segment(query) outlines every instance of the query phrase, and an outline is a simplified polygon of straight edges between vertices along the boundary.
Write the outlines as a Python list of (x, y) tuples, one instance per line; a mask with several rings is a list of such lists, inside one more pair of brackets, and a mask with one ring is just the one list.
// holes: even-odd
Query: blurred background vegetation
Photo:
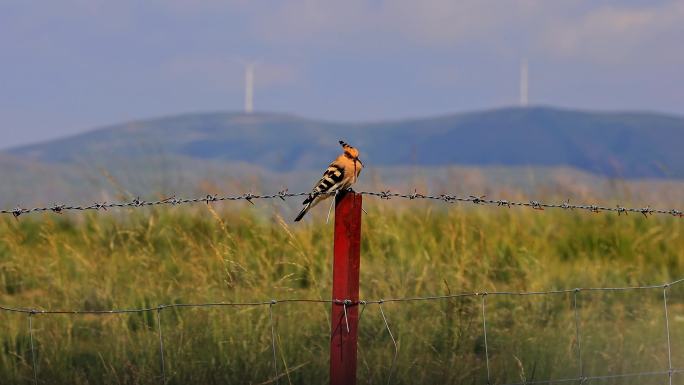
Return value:
[[(292, 225), (290, 209), (273, 200), (252, 206), (243, 202), (198, 206), (57, 215), (41, 214), (0, 220), (0, 304), (13, 307), (104, 310), (181, 303), (264, 301), (289, 298), (329, 299), (331, 291), (332, 223), (325, 224), (326, 209), (320, 208), (303, 224)], [(666, 217), (622, 216), (581, 212), (469, 206), (439, 202), (387, 201), (366, 197), (362, 241), (361, 298), (372, 299), (504, 290), (523, 291), (586, 287), (660, 284), (684, 277), (684, 240), (681, 219)], [(39, 382), (50, 384), (144, 384), (160, 382), (159, 343), (155, 312), (138, 314), (33, 316), (33, 328)], [(168, 383), (274, 383), (268, 306), (247, 307), (171, 308), (160, 312)], [(386, 303), (382, 306), (400, 349), (391, 382), (402, 384), (443, 383), (486, 384), (484, 341), (480, 296), (444, 300), (406, 303)], [(501, 384), (578, 376), (572, 293), (541, 296), (487, 296), (488, 346), (493, 383)], [(579, 303), (584, 375), (595, 375), (668, 370), (662, 289), (619, 292), (580, 292)], [(328, 382), (329, 303), (280, 303), (273, 306), (280, 383), (307, 384)], [(367, 305), (360, 322), (358, 383), (386, 383), (395, 351), (377, 305)], [(31, 383), (33, 379), (27, 314), (0, 312), (0, 377), (3, 383)], [(684, 368), (684, 283), (668, 288), (673, 367)], [(660, 375), (602, 383), (638, 384), (663, 383), (668, 377)], [(684, 383), (678, 373), (674, 383)]]

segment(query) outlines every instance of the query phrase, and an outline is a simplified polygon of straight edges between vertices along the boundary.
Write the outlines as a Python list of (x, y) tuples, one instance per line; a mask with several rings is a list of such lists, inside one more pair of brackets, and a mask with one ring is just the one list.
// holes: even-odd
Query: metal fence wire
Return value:
[[(495, 384), (490, 367), (490, 348), (486, 333), (492, 329), (487, 322), (487, 298), (497, 296), (510, 297), (572, 294), (574, 328), (572, 337), (576, 340), (578, 373), (573, 377), (510, 383), (505, 385), (572, 383), (584, 384), (590, 381), (663, 375), (667, 375), (671, 385), (674, 373), (684, 373), (684, 368), (673, 367), (672, 356), (672, 344), (668, 306), (668, 291), (675, 285), (684, 285), (684, 278), (663, 284), (647, 286), (621, 287), (595, 287), (540, 291), (516, 292), (512, 291), (470, 292), (446, 295), (377, 299), (354, 301), (342, 298), (331, 300), (307, 299), (274, 299), (250, 302), (223, 302), (164, 304), (144, 308), (100, 310), (48, 310), (0, 306), (0, 312), (19, 313), (26, 315), (30, 344), (33, 375), (33, 383), (39, 383), (34, 340), (33, 318), (57, 315), (94, 315), (105, 316), (127, 313), (156, 313), (159, 347), (160, 384), (167, 384), (162, 316), (165, 309), (175, 308), (268, 307), (273, 359), (273, 382), (278, 383), (282, 374), (278, 371), (276, 337), (276, 326), (273, 321), (273, 308), (282, 303), (318, 303), (343, 306), (363, 306), (358, 320), (368, 306), (377, 306), (387, 335), (393, 343), (394, 352), (387, 381), (390, 385), (394, 378), (397, 359), (400, 349), (383, 306), (387, 303), (406, 303), (422, 301), (437, 301), (469, 297), (480, 298), (481, 304), (482, 328), (486, 369), (486, 384)], [(582, 334), (578, 304), (583, 292), (622, 292), (646, 290), (661, 289), (665, 322), (662, 327), (668, 342), (663, 348), (668, 358), (668, 367), (658, 371), (597, 375), (586, 374), (581, 342)], [(636, 213), (648, 216), (653, 214), (668, 215), (682, 218), (684, 214), (678, 209), (654, 209), (649, 206), (638, 208), (619, 205), (612, 207), (590, 204), (572, 204), (568, 201), (556, 204), (533, 200), (526, 202), (497, 199), (488, 199), (484, 196), (473, 196), (463, 197), (449, 194), (433, 195), (393, 193), (389, 191), (371, 192), (366, 191), (359, 194), (385, 199), (398, 198), (412, 200), (418, 199), (454, 203), (458, 202), (509, 208), (515, 206), (542, 210), (546, 209), (583, 210), (591, 212), (616, 212), (620, 214)], [(130, 202), (96, 203), (89, 205), (71, 205), (59, 204), (48, 207), (16, 208), (8, 210), (0, 210), (0, 214), (10, 214), (17, 218), (25, 214), (41, 212), (96, 211), (114, 208), (135, 208), (229, 201), (245, 201), (251, 203), (256, 200), (281, 199), (309, 196), (309, 192), (291, 193), (284, 189), (276, 194), (262, 195), (249, 194), (220, 196), (214, 195), (192, 198), (178, 198), (174, 196), (166, 199), (145, 201), (137, 198)]]
[[(386, 200), (397, 198), (412, 200), (423, 200), (440, 201), (448, 203), (471, 203), (477, 205), (487, 205), (501, 207), (524, 207), (539, 210), (551, 209), (574, 210), (583, 210), (596, 213), (603, 212), (615, 212), (619, 215), (631, 213), (637, 213), (646, 216), (656, 214), (674, 216), (680, 218), (684, 217), (684, 212), (679, 209), (667, 209), (646, 207), (626, 207), (619, 204), (614, 207), (610, 207), (594, 204), (572, 204), (569, 200), (559, 203), (546, 203), (538, 200), (522, 201), (515, 201), (503, 199), (489, 199), (483, 195), (460, 196), (451, 194), (427, 195), (415, 192), (410, 194), (394, 193), (386, 189), (386, 191), (361, 191), (356, 194), (371, 196)], [(106, 210), (112, 208), (137, 208), (157, 206), (167, 206), (228, 201), (245, 201), (253, 204), (257, 200), (283, 199), (307, 196), (325, 195), (327, 194), (313, 194), (308, 192), (291, 193), (286, 189), (273, 194), (257, 195), (253, 194), (231, 195), (207, 195), (202, 197), (186, 198), (180, 198), (173, 196), (167, 198), (147, 201), (136, 198), (131, 201), (109, 202), (98, 202), (87, 205), (79, 205), (57, 204), (50, 206), (23, 208), (18, 206), (13, 209), (0, 209), (0, 214), (10, 214), (17, 218), (26, 214), (41, 212), (48, 212), (61, 213), (69, 211), (93, 211)]]
[[(486, 385), (495, 384), (490, 368), (490, 343), (487, 338), (487, 334), (491, 329), (487, 322), (487, 298), (494, 297), (547, 296), (549, 295), (571, 294), (573, 298), (574, 328), (573, 332), (577, 348), (577, 362), (578, 371), (576, 377), (539, 380), (503, 384), (508, 385), (571, 383), (585, 384), (589, 381), (667, 375), (671, 385), (674, 373), (684, 373), (684, 368), (673, 367), (672, 356), (672, 344), (668, 306), (668, 292), (674, 285), (684, 285), (684, 278), (658, 285), (623, 287), (594, 287), (541, 291), (518, 291), (467, 292), (447, 295), (377, 299), (353, 301), (348, 299), (323, 300), (317, 299), (275, 299), (251, 302), (221, 302), (199, 303), (165, 304), (143, 308), (100, 310), (45, 310), (29, 308), (19, 308), (0, 306), (0, 311), (25, 314), (27, 316), (34, 384), (39, 383), (34, 342), (33, 318), (57, 315), (92, 315), (105, 316), (129, 313), (156, 313), (157, 328), (159, 343), (159, 363), (161, 376), (160, 383), (167, 384), (162, 318), (162, 314), (165, 309), (178, 308), (257, 307), (267, 307), (269, 312), (269, 325), (271, 336), (271, 348), (273, 356), (273, 382), (277, 383), (282, 374), (278, 371), (276, 339), (276, 327), (273, 321), (273, 310), (278, 304), (287, 303), (309, 304), (314, 303), (335, 305), (347, 307), (352, 306), (362, 306), (359, 323), (368, 306), (377, 306), (387, 335), (393, 343), (394, 352), (387, 381), (391, 385), (400, 349), (383, 307), (385, 303), (408, 303), (422, 301), (438, 301), (468, 297), (481, 298), (482, 329), (486, 366)], [(582, 293), (593, 292), (627, 292), (662, 289), (662, 301), (665, 321), (662, 326), (667, 342), (663, 348), (667, 358), (668, 367), (658, 371), (639, 372), (604, 375), (592, 375), (585, 372), (583, 363), (582, 334), (578, 302)]]

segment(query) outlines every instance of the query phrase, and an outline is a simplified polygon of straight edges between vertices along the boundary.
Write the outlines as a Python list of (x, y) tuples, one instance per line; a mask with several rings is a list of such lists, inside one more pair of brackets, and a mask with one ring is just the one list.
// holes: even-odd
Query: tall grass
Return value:
[[(160, 304), (300, 298), (330, 299), (332, 226), (325, 223), (324, 212), (297, 226), (280, 216), (277, 205), (258, 212), (253, 208), (237, 205), (113, 212), (75, 215), (38, 215), (0, 221), (0, 304), (41, 309), (101, 309), (142, 307)], [(684, 239), (681, 219), (508, 209), (411, 202), (405, 205), (366, 199), (362, 242), (361, 297), (368, 299), (444, 294), (470, 291), (535, 290), (596, 286), (624, 286), (667, 282), (684, 276)], [(39, 382), (45, 384), (137, 384), (160, 383), (159, 346), (156, 312), (118, 315), (34, 315), (32, 321)], [(274, 382), (268, 305), (251, 307), (171, 308), (160, 312), (167, 378), (171, 384), (206, 383), (256, 384)], [(481, 297), (410, 303), (384, 303), (382, 307), (399, 346), (393, 384), (486, 383), (485, 357)], [(517, 297), (487, 296), (488, 350), (492, 383), (520, 382), (579, 375), (572, 293), (547, 296)], [(662, 288), (635, 292), (581, 292), (579, 299), (583, 371), (585, 376), (668, 369)], [(305, 384), (328, 382), (329, 304), (280, 303), (273, 305), (280, 383)], [(362, 316), (359, 341), (359, 383), (386, 383), (395, 351), (377, 305), (368, 305)], [(27, 315), (0, 311), (0, 383), (32, 383), (33, 377)], [(674, 367), (684, 366), (684, 284), (668, 289)], [(662, 383), (663, 376), (604, 383)]]

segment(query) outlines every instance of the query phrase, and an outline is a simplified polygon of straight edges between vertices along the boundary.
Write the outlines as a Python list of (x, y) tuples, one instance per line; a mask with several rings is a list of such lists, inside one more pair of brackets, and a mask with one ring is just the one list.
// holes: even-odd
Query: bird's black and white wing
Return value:
[(334, 162), (328, 166), (322, 177), (316, 184), (312, 191), (303, 203), (304, 207), (295, 219), (295, 221), (299, 221), (311, 208), (321, 201), (329, 197), (331, 194), (336, 192), (349, 186), (349, 179), (343, 166)]

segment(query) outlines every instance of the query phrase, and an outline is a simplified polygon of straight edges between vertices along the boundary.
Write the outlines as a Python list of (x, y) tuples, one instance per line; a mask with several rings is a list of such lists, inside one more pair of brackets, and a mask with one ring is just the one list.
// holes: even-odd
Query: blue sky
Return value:
[(473, 1), (435, 0), (257, 1), (171, 0), (129, 1), (65, 0), (50, 2), (0, 0), (0, 148), (81, 132), (99, 126), (135, 119), (187, 112), (242, 109), (244, 65), (255, 62), (256, 87), (255, 104), (256, 110), (287, 112), (314, 118), (349, 121), (391, 119), (450, 113), (511, 105), (518, 102), (519, 66), (523, 56), (529, 61), (530, 103), (604, 110), (652, 110), (684, 115), (684, 1), (609, 1), (569, 0)]

